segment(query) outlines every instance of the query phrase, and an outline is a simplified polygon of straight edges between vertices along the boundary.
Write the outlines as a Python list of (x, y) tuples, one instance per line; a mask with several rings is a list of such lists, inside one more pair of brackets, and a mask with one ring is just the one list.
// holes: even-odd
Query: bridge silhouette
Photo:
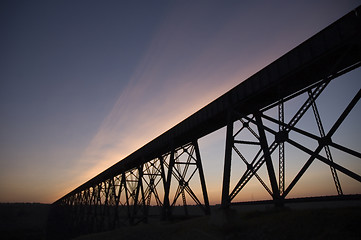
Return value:
[[(361, 6), (343, 17), (287, 53), (189, 117), (114, 165), (54, 202), (50, 219), (64, 224), (63, 228), (74, 233), (83, 233), (113, 229), (125, 225), (148, 221), (152, 218), (169, 219), (181, 208), (176, 204), (180, 202), (183, 215), (190, 215), (196, 206), (203, 214), (210, 214), (210, 207), (203, 167), (204, 162), (201, 158), (198, 140), (203, 137), (221, 128), (226, 127), (226, 133), (223, 178), (221, 197), (221, 208), (225, 209), (229, 208), (243, 189), (252, 178), (257, 179), (269, 194), (275, 206), (282, 206), (291, 191), (315, 161), (319, 161), (329, 166), (332, 179), (339, 197), (344, 195), (338, 174), (341, 173), (361, 183), (361, 175), (342, 165), (343, 160), (334, 161), (330, 148), (336, 149), (357, 159), (361, 158), (360, 149), (353, 149), (333, 141), (333, 136), (349, 114), (355, 107), (361, 96), (360, 88), (328, 131), (324, 129), (316, 100), (332, 80), (359, 67), (361, 63)], [(285, 181), (286, 167), (285, 142), (307, 155), (306, 162), (288, 185)], [(245, 171), (234, 186), (230, 185), (231, 161), (240, 160), (245, 164)], [(311, 112), (316, 120), (318, 135), (297, 125), (307, 112)], [(294, 99), (304, 102), (293, 114), (289, 121), (285, 121), (285, 113), (284, 104)], [(295, 133), (316, 144), (314, 149), (301, 143), (291, 135)], [(249, 158), (242, 150), (248, 148), (256, 149), (253, 157)], [(266, 173), (266, 179), (258, 173), (262, 166)], [(271, 111), (277, 112), (276, 117), (267, 113)]]

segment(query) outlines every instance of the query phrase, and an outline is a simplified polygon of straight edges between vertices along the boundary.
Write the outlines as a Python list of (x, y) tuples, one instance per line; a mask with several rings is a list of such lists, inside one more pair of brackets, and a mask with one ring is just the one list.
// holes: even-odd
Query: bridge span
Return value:
[[(361, 184), (360, 174), (342, 164), (342, 160), (335, 161), (330, 147), (349, 155), (354, 158), (361, 159), (360, 149), (353, 149), (333, 141), (333, 136), (349, 114), (354, 109), (361, 96), (360, 88), (328, 131), (323, 126), (316, 100), (334, 79), (361, 66), (361, 7), (357, 8), (304, 42), (192, 115), (111, 167), (83, 184), (53, 203), (53, 214), (67, 222), (67, 227), (75, 232), (88, 232), (112, 229), (124, 225), (145, 222), (156, 215), (165, 220), (175, 214), (177, 203), (181, 202), (185, 216), (191, 213), (193, 206), (189, 206), (190, 201), (205, 214), (209, 214), (210, 210), (207, 189), (198, 142), (199, 139), (221, 128), (226, 127), (226, 135), (223, 176), (221, 196), (221, 207), (226, 209), (252, 178), (256, 178), (270, 195), (276, 205), (282, 205), (290, 192), (311, 166), (314, 161), (319, 161), (329, 166), (332, 179), (338, 196), (343, 196), (343, 189), (338, 176), (340, 172)], [(285, 183), (285, 143), (308, 155), (305, 163), (289, 184)], [(235, 160), (244, 162), (245, 170), (235, 186), (230, 185), (231, 162)], [(317, 125), (317, 134), (297, 125), (307, 112), (312, 113)], [(292, 109), (292, 117), (286, 122), (284, 104), (294, 99), (302, 99), (303, 103), (298, 109)], [(306, 146), (293, 137), (294, 133), (315, 143), (315, 148)], [(248, 158), (242, 150), (248, 147), (257, 148), (253, 157)], [(263, 167), (267, 174), (267, 180), (261, 177), (258, 171)], [(271, 111), (277, 112), (276, 117), (267, 113)], [(199, 191), (194, 190), (194, 184), (198, 185)]]

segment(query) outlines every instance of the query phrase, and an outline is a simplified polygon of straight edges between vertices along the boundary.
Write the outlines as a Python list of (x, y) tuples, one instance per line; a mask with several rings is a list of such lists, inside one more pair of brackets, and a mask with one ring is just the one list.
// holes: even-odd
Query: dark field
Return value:
[[(231, 211), (227, 217), (219, 213), (214, 214), (212, 217), (201, 217), (184, 221), (169, 223), (162, 222), (158, 223), (140, 225), (103, 233), (94, 234), (77, 238), (77, 240), (102, 240), (109, 239), (113, 240), (128, 239), (165, 239), (169, 240), (192, 239), (205, 239), (209, 240), (216, 239), (319, 239), (361, 239), (361, 207), (348, 207), (346, 208), (315, 209), (289, 210), (286, 209), (279, 211), (271, 210), (261, 211), (241, 212)], [(229, 224), (224, 224), (226, 220)]]
[[(76, 238), (78, 240), (104, 240), (108, 239), (117, 240), (125, 239), (129, 240), (144, 239), (205, 239), (209, 240), (216, 239), (326, 239), (361, 239), (361, 206), (336, 207), (320, 206), (316, 208), (287, 208), (280, 210), (276, 210), (271, 207), (262, 207), (258, 210), (251, 207), (245, 206), (240, 209), (236, 207), (239, 211), (233, 210), (225, 214), (214, 208), (212, 216), (207, 216), (195, 218), (187, 220), (174, 220), (171, 222), (163, 222), (157, 221), (147, 224), (142, 224), (135, 226), (122, 228), (117, 230), (84, 236)], [(12, 239), (16, 240), (21, 239), (45, 239), (46, 224), (49, 205), (39, 204), (0, 204), (0, 239)]]
[(47, 217), (49, 208), (49, 205), (44, 204), (16, 203), (8, 204), (3, 202), (0, 206), (0, 239), (9, 240), (36, 240), (45, 239), (45, 234)]

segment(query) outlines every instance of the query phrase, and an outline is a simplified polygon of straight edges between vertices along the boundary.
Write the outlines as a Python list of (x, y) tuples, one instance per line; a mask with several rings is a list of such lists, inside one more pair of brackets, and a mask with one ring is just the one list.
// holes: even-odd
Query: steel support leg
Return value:
[(174, 156), (175, 152), (175, 151), (172, 146), (172, 148), (170, 156), (169, 165), (166, 182), (164, 192), (164, 198), (163, 215), (163, 219), (167, 219), (171, 216), (170, 203), (169, 199), (170, 187), (172, 175), (173, 168), (175, 160)]
[(230, 110), (228, 113), (228, 119), (226, 133), (225, 157), (224, 164), (222, 193), (221, 206), (222, 209), (228, 209), (230, 205), (230, 200), (229, 196), (230, 184), (231, 166), (232, 150), (234, 138), (233, 137), (233, 124), (232, 114)]
[(206, 185), (203, 169), (202, 164), (199, 148), (197, 139), (196, 141), (192, 142), (194, 147), (197, 160), (197, 165), (199, 173), (202, 190), (206, 214), (210, 214), (210, 210), (209, 203), (208, 195)]
[(261, 147), (263, 151), (269, 177), (272, 189), (273, 194), (273, 198), (277, 207), (280, 203), (280, 195), (275, 174), (269, 149), (265, 132), (263, 125), (262, 120), (259, 113), (256, 113), (255, 116), (256, 121), (259, 133)]

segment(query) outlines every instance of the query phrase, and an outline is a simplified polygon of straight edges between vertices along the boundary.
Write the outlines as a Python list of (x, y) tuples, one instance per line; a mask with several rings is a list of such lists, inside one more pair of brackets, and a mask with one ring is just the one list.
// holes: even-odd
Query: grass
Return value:
[[(361, 207), (342, 207), (338, 208), (300, 209), (289, 209), (277, 210), (271, 209), (256, 211), (231, 211), (226, 214), (219, 211), (213, 211), (212, 216), (206, 216), (185, 220), (175, 220), (171, 222), (165, 222), (157, 221), (147, 224), (142, 224), (122, 228), (112, 231), (82, 236), (75, 239), (79, 240), (119, 240), (124, 239), (131, 240), (144, 239), (148, 240), (159, 239), (175, 240), (186, 239), (205, 239), (210, 240), (225, 239), (229, 240), (238, 239), (281, 239), (340, 239), (344, 240), (355, 239), (361, 239)], [(21, 240), (25, 239), (30, 240), (40, 240), (45, 239), (46, 224), (49, 205), (39, 204), (0, 204), (0, 239), (9, 240)]]
[(47, 218), (49, 207), (50, 206), (45, 204), (19, 203), (2, 203), (0, 206), (0, 238), (6, 240), (40, 240), (45, 239), (45, 235)]
[(361, 208), (355, 207), (351, 208), (299, 210), (279, 210), (257, 211), (228, 214), (226, 222), (216, 224), (214, 218), (223, 216), (216, 214), (211, 217), (207, 216), (178, 222), (161, 222), (149, 224), (144, 224), (118, 229), (113, 231), (89, 235), (76, 238), (78, 240), (95, 240), (146, 239), (150, 240), (155, 239), (165, 239), (169, 240), (188, 239), (205, 239), (209, 240), (216, 239), (301, 239), (340, 239), (344, 240), (353, 239), (360, 239), (361, 233)]

